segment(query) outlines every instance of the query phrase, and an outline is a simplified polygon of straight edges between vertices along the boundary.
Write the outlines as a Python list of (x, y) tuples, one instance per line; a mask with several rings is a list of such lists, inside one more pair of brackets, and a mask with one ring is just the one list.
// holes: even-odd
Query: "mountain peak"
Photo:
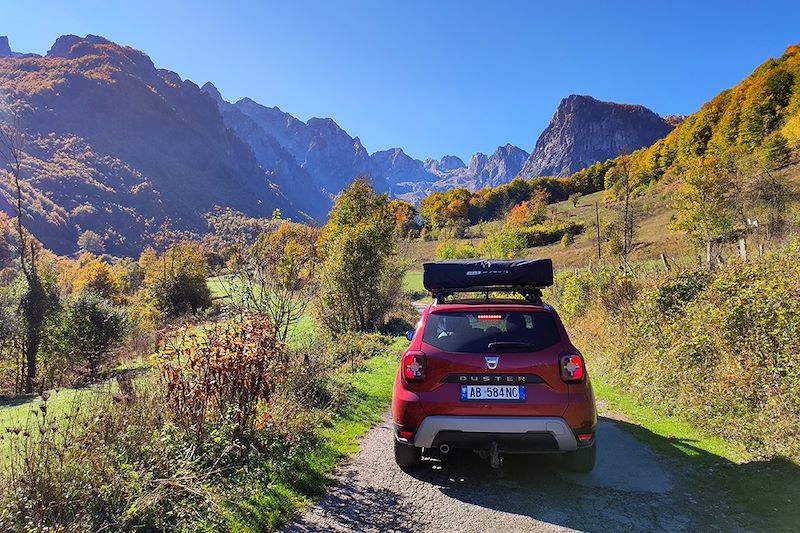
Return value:
[(438, 164), (438, 168), (441, 170), (455, 170), (466, 166), (462, 159), (456, 156), (452, 155), (446, 155), (441, 158)]
[(94, 45), (113, 44), (107, 39), (100, 36), (88, 34), (84, 37), (70, 34), (59, 36), (45, 56), (50, 57), (74, 58), (89, 54), (97, 50)]
[(224, 101), (220, 92), (212, 82), (208, 81), (201, 87), (201, 91), (207, 94), (213, 98), (217, 103)]
[(561, 100), (548, 126), (539, 138), (521, 173), (524, 177), (532, 177), (552, 175), (567, 175), (600, 161), (604, 161), (651, 145), (671, 131), (674, 125), (642, 105), (622, 104), (597, 100), (590, 96), (573, 94)]
[(8, 36), (0, 36), (0, 57), (12, 57), (13, 53), (10, 48)]

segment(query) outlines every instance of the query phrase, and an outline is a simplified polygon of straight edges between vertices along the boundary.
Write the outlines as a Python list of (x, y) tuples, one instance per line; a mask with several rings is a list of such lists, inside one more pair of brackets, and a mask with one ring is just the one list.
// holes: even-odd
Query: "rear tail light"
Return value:
[(425, 353), (418, 351), (408, 351), (403, 355), (402, 364), (403, 376), (408, 381), (422, 381), (425, 377), (426, 362)]
[(398, 435), (400, 439), (405, 441), (409, 441), (413, 440), (414, 435), (414, 431), (410, 431), (399, 430)]
[(560, 361), (560, 368), (562, 380), (568, 383), (573, 383), (581, 381), (584, 377), (585, 373), (584, 362), (581, 356), (577, 354), (570, 354), (561, 356)]

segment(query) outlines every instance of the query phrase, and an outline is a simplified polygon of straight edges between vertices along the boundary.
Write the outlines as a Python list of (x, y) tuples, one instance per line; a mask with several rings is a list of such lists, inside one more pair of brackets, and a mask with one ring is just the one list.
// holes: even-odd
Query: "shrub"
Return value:
[(585, 347), (588, 363), (608, 381), (664, 413), (680, 415), (706, 431), (737, 441), (756, 455), (782, 454), (800, 458), (800, 356), (800, 246), (795, 244), (766, 256), (758, 263), (732, 262), (714, 271), (691, 269), (662, 278), (633, 278), (618, 271), (559, 273), (552, 295), (569, 324), (577, 345)]
[(97, 376), (98, 371), (111, 353), (123, 343), (127, 332), (126, 314), (121, 310), (114, 307), (100, 296), (92, 292), (83, 292), (68, 304), (64, 319), (64, 345), (71, 359), (80, 361), (86, 364), (92, 377)]
[(206, 281), (209, 272), (203, 248), (198, 243), (186, 242), (171, 246), (161, 257), (151, 250), (145, 250), (140, 258), (140, 263), (145, 272), (144, 284), (153, 298), (155, 305), (161, 313), (173, 316), (188, 312), (196, 313), (198, 310), (211, 307), (211, 293)]
[(231, 428), (230, 439), (256, 442), (255, 433), (259, 405), (269, 400), (270, 395), (284, 375), (286, 362), (283, 345), (276, 340), (274, 328), (268, 318), (260, 317), (208, 327), (199, 334), (184, 328), (173, 342), (158, 354), (160, 379), (166, 391), (166, 400), (175, 422), (184, 432), (187, 438), (203, 442), (221, 420), (228, 419), (226, 426)]
[(471, 241), (444, 241), (437, 246), (436, 251), (436, 257), (441, 260), (452, 259), (465, 259), (478, 257), (478, 251), (474, 246)]
[(557, 220), (551, 220), (546, 222), (518, 230), (520, 234), (525, 240), (527, 247), (545, 246), (560, 241), (564, 235), (569, 234), (574, 236), (584, 231), (585, 227), (581, 222)]
[(689, 269), (673, 275), (657, 285), (650, 296), (659, 312), (669, 314), (678, 310), (695, 299), (711, 280), (711, 273), (706, 269)]
[(561, 246), (565, 248), (569, 247), (570, 245), (574, 244), (574, 238), (572, 234), (570, 233), (565, 233), (561, 239)]
[(526, 247), (526, 240), (520, 230), (516, 230), (509, 228), (505, 228), (488, 236), (481, 244), (479, 249), (481, 256), (489, 258), (500, 259), (510, 259), (519, 257), (524, 254)]

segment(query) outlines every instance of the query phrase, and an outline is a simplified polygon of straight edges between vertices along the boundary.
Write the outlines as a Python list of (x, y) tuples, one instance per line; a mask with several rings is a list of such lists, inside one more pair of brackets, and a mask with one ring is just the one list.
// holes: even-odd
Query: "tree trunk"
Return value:
[(29, 327), (27, 335), (28, 337), (25, 344), (26, 371), (25, 382), (25, 388), (24, 392), (27, 394), (33, 393), (35, 385), (37, 367), (36, 366), (36, 359), (40, 342), (40, 337), (37, 331)]

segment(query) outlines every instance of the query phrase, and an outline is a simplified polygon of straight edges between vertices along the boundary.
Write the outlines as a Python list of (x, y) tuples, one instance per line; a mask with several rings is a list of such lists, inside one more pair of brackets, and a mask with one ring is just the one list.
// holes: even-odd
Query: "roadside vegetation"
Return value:
[[(790, 530), (800, 516), (779, 509), (791, 509), (800, 491), (800, 446), (800, 357), (800, 306), (796, 305), (800, 283), (800, 246), (796, 241), (765, 254), (763, 258), (747, 263), (732, 261), (712, 271), (705, 267), (676, 268), (668, 274), (634, 267), (629, 270), (561, 271), (548, 298), (562, 313), (575, 344), (582, 349), (597, 384), (596, 395), (608, 401), (608, 408), (624, 413), (633, 424), (630, 430), (663, 452), (693, 462), (696, 483), (708, 490), (725, 494), (735, 509), (744, 511), (743, 519), (758, 530)], [(669, 446), (658, 445), (668, 438)], [(648, 438), (650, 432), (662, 438)]]
[(102, 255), (92, 235), (80, 238), (88, 250), (76, 260), (56, 257), (34, 244), (37, 269), (49, 302), (41, 325), (32, 394), (25, 394), (29, 379), (25, 340), (29, 329), (15, 310), (28, 292), (12, 223), (5, 220), (3, 276), (0, 350), (4, 372), (0, 383), (8, 397), (0, 407), (0, 480), (0, 530), (102, 530), (106, 529), (262, 531), (279, 527), (327, 488), (329, 471), (356, 446), (359, 436), (378, 420), (388, 403), (402, 336), (415, 318), (404, 288), (405, 264), (396, 257), (395, 209), (384, 195), (378, 195), (361, 179), (340, 195), (325, 227), (318, 229), (281, 219), (278, 212), (269, 220), (248, 219), (235, 212), (221, 210), (208, 217), (212, 232), (203, 241), (173, 232), (164, 224), (137, 262)]

